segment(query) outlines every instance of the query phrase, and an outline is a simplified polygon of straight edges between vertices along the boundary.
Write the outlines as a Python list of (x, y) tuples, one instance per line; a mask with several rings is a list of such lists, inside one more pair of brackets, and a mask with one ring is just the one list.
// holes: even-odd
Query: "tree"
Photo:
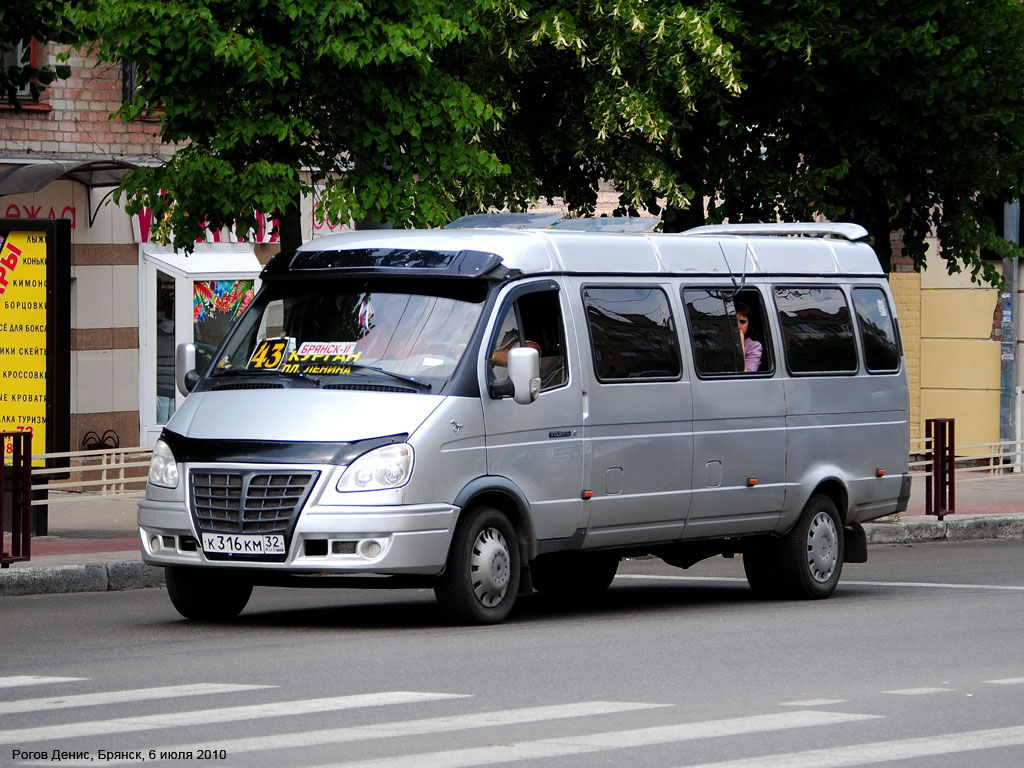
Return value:
[[(0, 7), (0, 53), (4, 56), (6, 65), (2, 71), (2, 86), (8, 104), (17, 112), (23, 108), (18, 92), (27, 86), (32, 101), (37, 103), (44, 89), (57, 79), (70, 77), (70, 67), (61, 63), (53, 67), (33, 65), (27, 57), (33, 37), (40, 43), (50, 42), (72, 44), (79, 42), (82, 32), (70, 18), (73, 7), (86, 5), (74, 0), (34, 0), (30, 2), (17, 2)], [(6, 62), (7, 58), (18, 52), (20, 48), (22, 59)]]
[[(720, 11), (722, 38), (739, 53), (739, 73), (745, 87), (740, 98), (724, 99), (715, 90), (698, 93), (695, 110), (664, 93), (663, 111), (673, 128), (674, 142), (648, 142), (646, 147), (694, 190), (694, 201), (710, 198), (710, 221), (806, 220), (815, 215), (858, 222), (869, 228), (882, 261), (888, 260), (890, 231), (902, 231), (905, 253), (923, 266), (927, 235), (937, 234), (948, 271), (970, 270), (974, 278), (999, 281), (992, 264), (979, 256), (982, 250), (1003, 256), (1017, 250), (995, 235), (1001, 223), (1001, 202), (1020, 197), (1024, 171), (1024, 7), (1016, 0), (930, 0), (798, 0), (754, 2), (731, 1)], [(678, 207), (642, 175), (629, 178), (625, 207), (640, 205), (662, 212), (670, 229), (703, 223), (703, 206)]]
[[(119, 192), (128, 198), (128, 212), (151, 206), (156, 220), (168, 223), (187, 250), (203, 229), (244, 221), (253, 210), (281, 213), (282, 247), (296, 247), (300, 241), (298, 200), (302, 194), (317, 194), (319, 209), (336, 221), (373, 219), (401, 226), (436, 226), (491, 205), (525, 205), (540, 192), (558, 187), (524, 157), (536, 129), (550, 126), (549, 113), (535, 107), (521, 81), (552, 62), (568, 68), (584, 68), (590, 84), (600, 85), (600, 101), (589, 111), (605, 120), (604, 134), (642, 134), (668, 128), (663, 115), (646, 113), (644, 89), (621, 76), (605, 84), (596, 76), (620, 59), (636, 62), (631, 46), (642, 40), (648, 51), (666, 36), (672, 46), (652, 61), (664, 61), (663, 83), (673, 78), (677, 98), (681, 86), (713, 80), (736, 89), (730, 55), (699, 15), (685, 9), (661, 31), (642, 0), (620, 0), (616, 7), (589, 12), (596, 36), (585, 44), (560, 24), (568, 16), (554, 4), (543, 4), (533, 16), (510, 0), (395, 0), (371, 3), (346, 0), (106, 0), (83, 18), (97, 29), (94, 49), (102, 59), (131, 58), (139, 69), (139, 89), (118, 114), (129, 121), (149, 112), (160, 113), (162, 140), (183, 145), (168, 163), (128, 174)], [(577, 137), (552, 132), (550, 152), (558, 156), (559, 171), (594, 181), (595, 164), (571, 144)], [(550, 76), (567, 82), (568, 72), (553, 71)], [(594, 62), (610, 54), (609, 66)], [(651, 23), (637, 25), (640, 13)], [(573, 104), (586, 95), (573, 92)]]

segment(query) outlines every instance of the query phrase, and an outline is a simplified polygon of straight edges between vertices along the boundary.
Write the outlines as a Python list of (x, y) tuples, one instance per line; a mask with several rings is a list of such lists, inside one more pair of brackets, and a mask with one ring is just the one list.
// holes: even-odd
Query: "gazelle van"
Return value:
[(138, 519), (143, 559), (165, 569), (169, 597), (182, 616), (224, 620), (242, 611), (254, 585), (432, 586), (443, 612), (458, 622), (489, 623), (506, 619), (518, 595), (533, 590), (574, 598), (598, 594), (610, 585), (621, 557), (651, 554), (684, 569), (709, 556), (741, 554), (749, 586), (760, 595), (821, 598), (834, 592), (844, 563), (867, 560), (863, 522), (905, 509), (908, 499), (908, 393), (900, 334), (889, 286), (862, 228), (851, 224), (705, 226), (680, 235), (546, 229), (481, 228), (478, 219), (470, 227), (425, 231), (356, 231), (319, 239), (274, 258), (262, 273), (262, 287), (203, 372), (195, 371), (192, 345), (178, 348), (176, 377), (187, 397), (157, 442)]

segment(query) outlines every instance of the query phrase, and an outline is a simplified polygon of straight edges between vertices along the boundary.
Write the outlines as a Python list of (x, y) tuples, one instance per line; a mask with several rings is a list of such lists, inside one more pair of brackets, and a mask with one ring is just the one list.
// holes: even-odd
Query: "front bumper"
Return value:
[[(443, 571), (459, 508), (448, 504), (429, 504), (390, 506), (309, 506), (299, 515), (284, 562), (271, 562), (253, 558), (233, 560), (210, 559), (202, 551), (191, 516), (182, 503), (146, 499), (139, 502), (138, 519), (142, 558), (148, 564), (159, 566), (204, 566), (263, 570), (282, 573), (389, 574), (436, 575)], [(371, 557), (366, 553), (377, 551), (360, 543), (371, 541), (380, 544), (380, 553)]]

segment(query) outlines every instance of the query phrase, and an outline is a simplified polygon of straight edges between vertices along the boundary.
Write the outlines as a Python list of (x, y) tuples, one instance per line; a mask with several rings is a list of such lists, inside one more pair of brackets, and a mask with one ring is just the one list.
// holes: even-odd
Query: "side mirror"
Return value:
[(194, 388), (199, 380), (199, 375), (195, 369), (196, 347), (193, 343), (184, 342), (178, 345), (175, 351), (175, 382), (178, 390), (183, 396), (187, 396)]
[(508, 376), (514, 387), (513, 397), (516, 403), (523, 404), (528, 404), (536, 400), (539, 394), (541, 385), (540, 374), (540, 356), (538, 351), (530, 347), (519, 347), (509, 350), (508, 358)]

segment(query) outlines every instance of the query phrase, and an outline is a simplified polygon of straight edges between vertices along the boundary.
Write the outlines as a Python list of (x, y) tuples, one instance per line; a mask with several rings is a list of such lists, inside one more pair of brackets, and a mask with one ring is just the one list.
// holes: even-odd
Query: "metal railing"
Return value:
[(44, 505), (73, 502), (80, 499), (101, 496), (139, 497), (143, 495), (152, 449), (136, 447), (132, 448), (109, 448), (81, 451), (41, 454), (34, 455), (33, 460), (56, 460), (61, 466), (37, 469), (32, 470), (33, 491), (47, 491), (48, 498), (32, 500), (32, 505)]

